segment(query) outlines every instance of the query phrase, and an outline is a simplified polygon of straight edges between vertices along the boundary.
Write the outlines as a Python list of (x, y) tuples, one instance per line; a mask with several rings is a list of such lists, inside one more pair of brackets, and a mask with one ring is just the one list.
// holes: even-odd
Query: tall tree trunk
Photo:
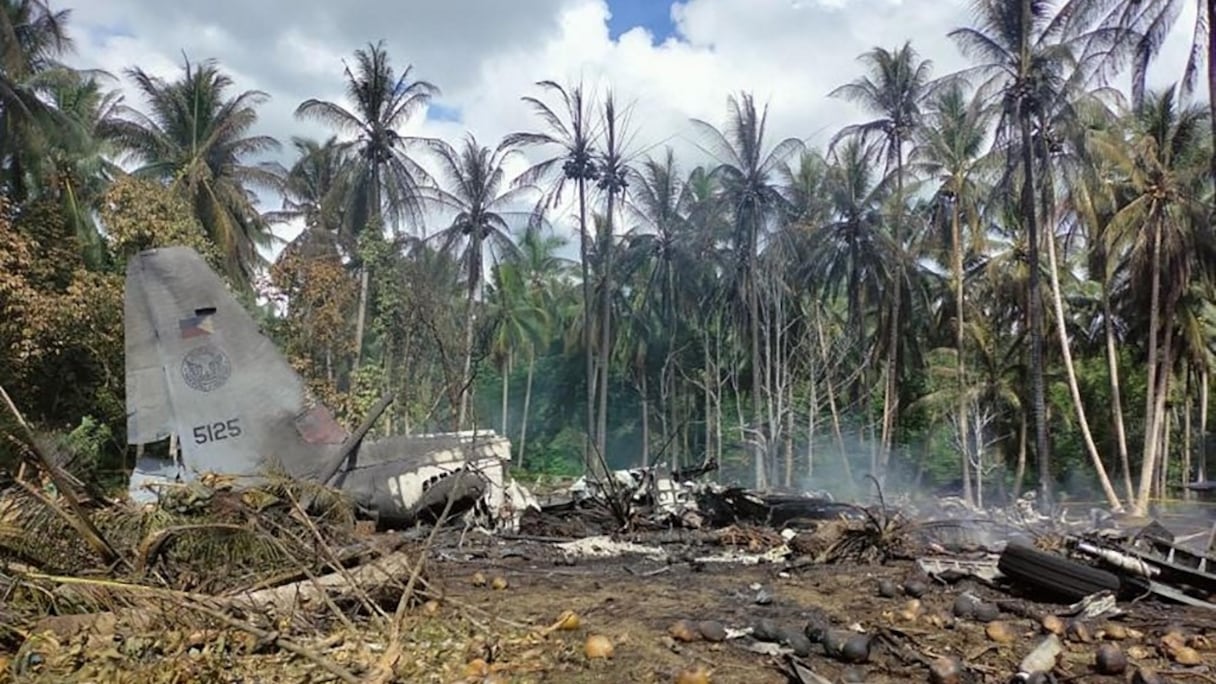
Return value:
[(747, 214), (749, 238), (747, 248), (747, 272), (746, 281), (750, 330), (753, 425), (754, 430), (753, 443), (755, 488), (764, 490), (768, 485), (766, 476), (767, 468), (765, 456), (767, 431), (763, 429), (763, 406), (761, 370), (759, 308), (759, 295), (756, 280), (756, 253), (760, 223), (759, 218), (754, 207)]
[(814, 448), (816, 436), (816, 417), (819, 407), (818, 403), (817, 380), (815, 376), (814, 362), (812, 360), (808, 365), (810, 366), (809, 379), (809, 404), (807, 414), (807, 446), (806, 453), (807, 465), (806, 472), (807, 480), (806, 489), (812, 486), (814, 471)]
[[(968, 435), (968, 408), (967, 403), (968, 385), (966, 379), (964, 293), (963, 249), (961, 224), (960, 191), (955, 188), (951, 214), (952, 272), (956, 311), (956, 320), (955, 333), (958, 392), (957, 410), (960, 435)], [(969, 504), (973, 503), (973, 496), (970, 473), (970, 460), (965, 449), (961, 455), (961, 465), (963, 485), (963, 499)]]
[(644, 367), (641, 373), (640, 384), (641, 406), (642, 446), (641, 467), (645, 468), (649, 466), (650, 460), (649, 406), (647, 380), (647, 375)]
[(1109, 288), (1109, 280), (1104, 277), (1102, 285), (1102, 300), (1106, 345), (1106, 350), (1111, 397), (1111, 408), (1125, 491), (1125, 497), (1129, 505), (1133, 505), (1135, 498), (1132, 481), (1132, 477), (1122, 405), (1115, 331)]
[[(1032, 406), (1035, 435), (1035, 445), (1039, 474), (1039, 486), (1043, 505), (1049, 505), (1052, 497), (1052, 482), (1050, 446), (1047, 424), (1043, 359), (1043, 338), (1041, 308), (1038, 219), (1034, 194), (1034, 158), (1032, 146), (1030, 113), (1022, 111), (1018, 117), (1021, 130), (1021, 151), (1023, 171), (1022, 203), (1021, 212), (1026, 222), (1028, 249), (1027, 253), (1028, 269), (1028, 298), (1027, 313), (1031, 344), (1030, 357), (1030, 367), (1032, 390)], [(1024, 25), (1029, 26), (1030, 0), (1022, 0)]]
[(1020, 410), (1019, 433), (1019, 441), (1017, 463), (1015, 468), (1013, 498), (1016, 499), (1020, 498), (1023, 489), (1027, 459), (1028, 437), (1028, 423), (1025, 409)]
[(1167, 372), (1158, 356), (1158, 338), (1161, 327), (1160, 320), (1161, 292), (1160, 251), (1162, 238), (1160, 220), (1154, 220), (1151, 274), (1150, 309), (1145, 410), (1145, 434), (1140, 477), (1136, 500), (1132, 509), (1135, 515), (1142, 516), (1146, 514), (1148, 501), (1151, 495), (1153, 478), (1155, 471), (1158, 441), (1157, 422), (1155, 414), (1157, 380), (1159, 372)]
[(599, 461), (592, 453), (592, 445), (595, 439), (595, 405), (596, 387), (595, 354), (592, 337), (592, 292), (589, 265), (586, 196), (586, 181), (580, 178), (576, 181), (579, 210), (580, 240), (580, 254), (583, 301), (583, 327), (582, 334), (585, 353), (586, 407), (586, 435), (584, 439), (584, 473), (595, 478), (600, 472)]
[[(792, 408), (793, 395), (792, 386), (787, 377), (786, 386), (788, 390), (788, 400), (785, 409), (786, 428), (784, 438), (785, 462), (785, 469), (784, 486), (788, 488), (792, 487), (795, 463), (795, 452), (793, 436), (794, 430), (794, 412)], [(788, 360), (785, 365), (788, 366)]]
[(521, 466), (525, 464), (525, 453), (527, 432), (535, 366), (535, 352), (529, 345), (529, 362), (526, 383), (524, 402), (521, 420), (519, 448), (518, 452)]
[(1196, 481), (1202, 482), (1207, 480), (1206, 466), (1208, 439), (1209, 382), (1208, 361), (1206, 354), (1200, 370), (1200, 424), (1199, 451), (1196, 477)]
[(715, 451), (720, 459), (723, 453), (724, 432), (723, 428), (722, 393), (723, 383), (720, 370), (722, 362), (721, 335), (714, 335), (714, 363), (713, 367), (715, 387), (714, 405), (715, 417)]
[(710, 372), (711, 365), (710, 350), (708, 342), (708, 333), (704, 332), (703, 354), (704, 406), (705, 453), (704, 459), (707, 463), (715, 457), (713, 445), (712, 400), (712, 393), (710, 385)]
[[(1172, 303), (1166, 302), (1164, 321), (1166, 325), (1162, 347), (1162, 361), (1161, 366), (1158, 370), (1158, 388), (1156, 402), (1154, 409), (1155, 429), (1161, 444), (1158, 448), (1158, 456), (1161, 473), (1167, 472), (1169, 454), (1168, 450), (1169, 442), (1169, 414), (1166, 407), (1170, 384), (1171, 376), (1170, 370), (1173, 366), (1173, 354), (1172, 350), (1173, 328), (1172, 322), (1175, 312)], [(1159, 477), (1159, 498), (1164, 498), (1165, 494), (1164, 485), (1167, 479), (1164, 474)]]
[(1055, 231), (1050, 229), (1044, 237), (1049, 260), (1049, 275), (1058, 339), (1061, 349), (1071, 396), (1081, 430), (1084, 443), (1104, 494), (1112, 510), (1116, 512), (1122, 512), (1123, 506), (1115, 491), (1094, 441), (1087, 418), (1077, 380), (1069, 343), (1058, 272), (1058, 262), (1055, 243)]
[(474, 315), (478, 285), (481, 276), (480, 263), (480, 252), (481, 248), (480, 229), (475, 229), (469, 247), (468, 290), (466, 303), (464, 353), (459, 402), (457, 430), (465, 430), (467, 420), (472, 380), (472, 362), (474, 339), (475, 316)]
[(1183, 461), (1179, 483), (1185, 499), (1192, 499), (1194, 492), (1188, 488), (1192, 462), (1192, 426), (1193, 398), (1192, 394), (1193, 386), (1191, 370), (1188, 365), (1186, 373), (1183, 414), (1183, 426), (1182, 430), (1183, 440)]
[(894, 287), (891, 303), (891, 322), (886, 362), (886, 384), (884, 394), (884, 403), (882, 433), (877, 477), (880, 482), (884, 482), (893, 443), (898, 411), (899, 356), (903, 275), (903, 262), (902, 225), (904, 209), (904, 185), (903, 172), (902, 139), (896, 134), (894, 141), (896, 148), (896, 214), (893, 230), (893, 241), (897, 249), (895, 269)]
[(501, 423), (502, 435), (504, 438), (508, 437), (508, 415), (509, 393), (509, 380), (512, 366), (510, 353), (508, 353), (504, 370), (502, 374), (501, 401)]
[(596, 432), (596, 442), (598, 455), (607, 464), (607, 424), (609, 377), (612, 354), (611, 320), (612, 278), (612, 255), (614, 232), (615, 192), (609, 190), (607, 200), (607, 214), (601, 254), (603, 274), (602, 279), (600, 322), (600, 375), (597, 388), (599, 397), (597, 409), (598, 417)]

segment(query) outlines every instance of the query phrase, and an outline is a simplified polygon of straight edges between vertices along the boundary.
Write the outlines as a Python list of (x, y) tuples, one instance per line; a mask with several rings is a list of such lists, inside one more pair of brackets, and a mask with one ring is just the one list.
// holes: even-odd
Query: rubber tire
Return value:
[(1011, 542), (1004, 548), (997, 565), (1002, 574), (1018, 583), (1037, 588), (1048, 594), (1070, 602), (1077, 601), (1097, 592), (1108, 591), (1119, 593), (1123, 584), (1119, 576), (1110, 572), (1065, 558), (1059, 555), (1043, 552), (1023, 542)]

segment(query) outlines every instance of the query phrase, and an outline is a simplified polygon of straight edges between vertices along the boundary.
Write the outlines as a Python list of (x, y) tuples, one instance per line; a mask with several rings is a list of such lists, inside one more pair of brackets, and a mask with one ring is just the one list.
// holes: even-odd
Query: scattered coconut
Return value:
[(689, 621), (681, 619), (671, 625), (668, 629), (668, 634), (677, 641), (684, 642), (692, 642), (701, 639), (701, 634), (696, 625)]
[(1184, 646), (1179, 648), (1171, 650), (1169, 654), (1176, 663), (1187, 666), (1195, 666), (1203, 663), (1202, 658), (1196, 649), (1188, 646)]
[(508, 581), (505, 577), (499, 576), (495, 576), (491, 581), (490, 585), (492, 589), (501, 591), (507, 589), (509, 585)]
[(794, 628), (786, 628), (781, 630), (781, 634), (780, 643), (790, 647), (798, 656), (803, 657), (810, 655), (812, 648), (812, 643), (808, 637), (801, 631)]
[(1080, 620), (1073, 620), (1068, 623), (1065, 633), (1066, 638), (1072, 641), (1082, 643), (1090, 643), (1094, 641), (1094, 635), (1088, 624)]
[(974, 618), (976, 605), (980, 602), (974, 596), (964, 593), (956, 597), (953, 606), (953, 612), (956, 617), (964, 619)]
[(953, 629), (956, 623), (955, 618), (952, 614), (944, 611), (939, 611), (929, 616), (927, 619), (930, 624), (935, 627), (945, 629)]
[(1134, 660), (1145, 660), (1153, 657), (1153, 652), (1146, 646), (1138, 644), (1134, 644), (1127, 648), (1127, 653), (1130, 658)]
[(441, 608), (440, 603), (436, 600), (432, 599), (425, 602), (422, 607), (423, 614), (429, 617), (433, 617), (439, 613)]
[(723, 642), (727, 637), (727, 631), (722, 623), (710, 620), (698, 622), (696, 626), (698, 631), (705, 640), (712, 642)]
[(991, 622), (1000, 618), (1000, 611), (999, 607), (992, 603), (980, 602), (975, 606), (974, 616), (976, 620), (983, 622)]
[(1059, 636), (1065, 633), (1066, 626), (1063, 620), (1056, 615), (1048, 614), (1041, 619), (1041, 624), (1042, 628), (1045, 633), (1053, 634)]
[(482, 587), (487, 584), (487, 580), (485, 576), (482, 572), (478, 571), (472, 576), (471, 581), (472, 585), (476, 587)]
[(880, 597), (887, 598), (892, 598), (898, 595), (899, 589), (895, 582), (889, 579), (883, 579), (878, 582), (877, 592)]
[(804, 635), (813, 643), (819, 643), (823, 642), (826, 635), (827, 629), (826, 625), (813, 621), (807, 623), (804, 628)]
[(611, 640), (606, 636), (599, 634), (592, 634), (587, 637), (584, 644), (584, 653), (588, 659), (593, 659), (612, 658), (614, 651), (614, 647)]
[(1017, 640), (1018, 636), (1016, 632), (1008, 623), (1001, 621), (994, 621), (987, 624), (985, 631), (989, 639), (996, 643), (1004, 645), (1010, 644)]
[(961, 661), (954, 657), (944, 656), (936, 659), (930, 666), (929, 677), (930, 684), (961, 684), (964, 671)]
[(555, 626), (556, 629), (564, 631), (576, 631), (581, 625), (581, 619), (578, 614), (570, 610), (566, 610), (559, 616)]
[(1118, 646), (1112, 643), (1104, 643), (1098, 647), (1095, 656), (1095, 668), (1099, 674), (1110, 675), (1120, 675), (1126, 670), (1128, 663), (1127, 657)]
[(928, 589), (927, 585), (923, 582), (918, 580), (910, 580), (904, 584), (903, 588), (906, 595), (913, 598), (919, 598), (923, 596), (927, 593)]
[(759, 641), (774, 642), (780, 641), (782, 634), (780, 626), (770, 619), (764, 618), (756, 623), (752, 630), (752, 636)]
[(902, 620), (906, 622), (915, 622), (920, 616), (922, 612), (922, 604), (920, 600), (915, 598), (908, 601), (900, 612), (899, 615)]
[(851, 663), (864, 663), (869, 660), (871, 647), (871, 640), (868, 635), (860, 634), (851, 637), (846, 641), (840, 653), (840, 657), (843, 661)]
[(1102, 630), (1102, 636), (1106, 639), (1116, 641), (1121, 641), (1126, 640), (1129, 636), (1128, 629), (1123, 625), (1116, 623), (1107, 623)]

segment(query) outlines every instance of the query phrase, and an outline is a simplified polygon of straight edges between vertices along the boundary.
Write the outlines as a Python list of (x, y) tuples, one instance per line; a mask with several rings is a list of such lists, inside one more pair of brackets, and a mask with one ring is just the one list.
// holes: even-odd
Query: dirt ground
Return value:
[[(830, 682), (928, 682), (929, 662), (940, 656), (956, 656), (966, 662), (978, 681), (1009, 681), (1021, 660), (1044, 634), (1039, 620), (1003, 611), (998, 620), (1008, 626), (1012, 641), (1000, 644), (988, 635), (989, 625), (975, 620), (949, 620), (956, 597), (966, 590), (988, 601), (1051, 613), (1065, 608), (1018, 599), (969, 579), (950, 586), (928, 580), (917, 616), (902, 615), (911, 598), (878, 596), (878, 581), (886, 578), (900, 585), (910, 580), (923, 580), (914, 564), (810, 566), (787, 570), (784, 564), (745, 565), (659, 561), (641, 558), (585, 559), (570, 567), (548, 557), (542, 546), (503, 545), (480, 554), (449, 554), (430, 565), (432, 574), (449, 599), (434, 615), (420, 618), (418, 634), (459, 615), (476, 616), (489, 637), (458, 663), (431, 663), (439, 668), (419, 671), (420, 681), (452, 681), (452, 667), (476, 661), (467, 674), (479, 673), (478, 655), (503, 678), (483, 681), (556, 682), (672, 682), (681, 671), (699, 667), (712, 671), (709, 681), (761, 684), (791, 681), (782, 669), (786, 656), (751, 651), (756, 641), (749, 636), (713, 643), (702, 640), (686, 643), (670, 638), (669, 629), (680, 620), (714, 620), (731, 629), (755, 627), (763, 621), (800, 630), (809, 623), (876, 634), (867, 663), (848, 665), (827, 657), (819, 644), (801, 662)], [(1078, 632), (1066, 640), (1060, 668), (1069, 680), (1089, 682), (1124, 682), (1138, 664), (1193, 681), (1216, 681), (1208, 669), (1216, 660), (1205, 635), (1216, 626), (1216, 618), (1193, 609), (1143, 602), (1118, 621), (1132, 630), (1129, 637), (1105, 629), (1110, 620), (1086, 622), (1090, 636)], [(1155, 646), (1170, 626), (1181, 626), (1197, 647), (1203, 664), (1184, 668), (1169, 661)], [(1132, 662), (1125, 676), (1099, 676), (1092, 667), (1099, 642), (1122, 635), (1119, 645)], [(512, 642), (509, 634), (553, 623), (566, 610), (581, 617), (579, 630), (550, 632), (543, 641)], [(583, 654), (583, 641), (592, 633), (607, 636), (614, 645), (612, 658), (591, 660)], [(506, 579), (506, 588), (493, 588), (495, 578)], [(772, 601), (756, 602), (761, 591)], [(430, 650), (420, 640), (419, 653)]]
[[(868, 660), (848, 665), (828, 656), (821, 644), (801, 644), (810, 650), (797, 661), (829, 682), (927, 682), (933, 660), (950, 655), (966, 663), (968, 676), (959, 683), (1007, 682), (1043, 634), (1041, 614), (1063, 614), (1065, 606), (1044, 604), (966, 579), (949, 585), (922, 577), (913, 563), (904, 560), (885, 564), (715, 563), (695, 559), (723, 551), (722, 547), (664, 542), (665, 559), (638, 556), (574, 559), (543, 540), (483, 538), (458, 543), (453, 537), (436, 544), (426, 569), (428, 602), (414, 605), (405, 622), (404, 654), (396, 670), (397, 682), (566, 683), (700, 682), (764, 684), (788, 682), (789, 654), (773, 652), (777, 645), (737, 633), (722, 641), (673, 639), (671, 628), (680, 621), (715, 621), (728, 630), (787, 630), (800, 634), (808, 624), (872, 636)], [(19, 673), (15, 681), (96, 682), (333, 682), (316, 665), (239, 630), (199, 630), (196, 621), (145, 632), (117, 627), (99, 643), (74, 637), (56, 641), (33, 638), (17, 653), (0, 654), (0, 681)], [(1128, 614), (1116, 619), (1095, 619), (1065, 636), (1058, 681), (1128, 682), (1135, 667), (1153, 667), (1172, 681), (1216, 682), (1216, 614), (1147, 600), (1121, 606)], [(385, 634), (369, 628), (366, 616), (348, 620), (316, 620), (292, 632), (293, 639), (359, 677), (366, 677), (384, 652)], [(964, 591), (1000, 607), (999, 627), (973, 619), (952, 619), (952, 607)], [(1103, 642), (1115, 643), (1131, 662), (1123, 676), (1101, 676), (1094, 672), (1095, 653)], [(880, 579), (899, 586), (920, 581), (926, 586), (917, 608), (907, 595), (879, 596)], [(1194, 658), (1188, 666), (1162, 644), (1162, 634), (1178, 629)], [(589, 658), (584, 646), (591, 635), (606, 637), (612, 646), (611, 658)], [(578, 616), (572, 630), (555, 627), (569, 611)], [(707, 678), (687, 676), (698, 667)], [(386, 597), (385, 608), (395, 604), (395, 595)]]

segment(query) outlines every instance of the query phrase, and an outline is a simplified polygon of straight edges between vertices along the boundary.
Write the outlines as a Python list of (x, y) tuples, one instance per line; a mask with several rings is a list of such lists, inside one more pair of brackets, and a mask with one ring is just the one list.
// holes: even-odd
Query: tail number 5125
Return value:
[(202, 444), (239, 437), (242, 433), (238, 417), (226, 421), (204, 424), (193, 428), (193, 439), (196, 444)]

